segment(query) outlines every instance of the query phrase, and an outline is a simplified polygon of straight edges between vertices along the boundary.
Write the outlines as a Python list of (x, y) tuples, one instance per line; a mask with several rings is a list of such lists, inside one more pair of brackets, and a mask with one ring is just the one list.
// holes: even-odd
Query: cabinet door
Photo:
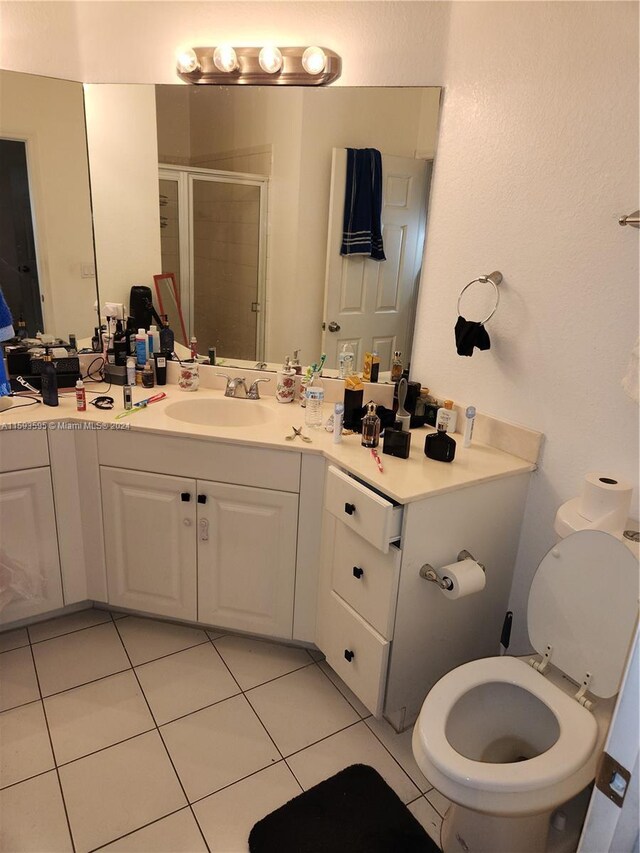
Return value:
[(101, 479), (109, 603), (156, 614), (192, 620), (196, 620), (196, 525), (195, 480), (106, 467), (101, 467)]
[(0, 474), (0, 625), (55, 609), (64, 605), (63, 597), (50, 470), (46, 467)]
[(298, 504), (298, 495), (269, 490), (198, 481), (198, 620), (218, 626), (284, 638), (292, 637)]

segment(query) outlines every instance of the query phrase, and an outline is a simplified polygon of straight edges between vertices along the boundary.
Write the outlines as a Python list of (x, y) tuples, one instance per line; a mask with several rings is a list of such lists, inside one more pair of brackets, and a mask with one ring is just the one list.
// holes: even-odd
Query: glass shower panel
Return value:
[(193, 329), (198, 341), (200, 352), (205, 353), (208, 346), (215, 346), (220, 354), (232, 354), (235, 358), (253, 360), (257, 359), (257, 341), (259, 300), (260, 186), (213, 179), (202, 179), (194, 176), (192, 196), (193, 226)]
[(179, 291), (181, 282), (180, 271), (179, 230), (179, 216), (178, 197), (179, 189), (177, 180), (160, 178), (159, 185), (161, 254), (162, 273), (174, 273)]

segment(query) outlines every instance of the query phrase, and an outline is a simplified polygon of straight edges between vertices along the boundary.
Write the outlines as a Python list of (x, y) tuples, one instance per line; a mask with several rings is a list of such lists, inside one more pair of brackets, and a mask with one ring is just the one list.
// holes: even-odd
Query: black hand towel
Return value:
[(347, 167), (341, 255), (365, 255), (379, 261), (386, 260), (383, 247), (381, 228), (382, 188), (382, 165), (380, 152), (375, 148), (355, 149), (347, 148)]
[(479, 322), (469, 321), (461, 316), (459, 316), (455, 326), (455, 336), (457, 353), (462, 356), (472, 356), (474, 347), (482, 350), (486, 350), (490, 349), (490, 338), (483, 324)]

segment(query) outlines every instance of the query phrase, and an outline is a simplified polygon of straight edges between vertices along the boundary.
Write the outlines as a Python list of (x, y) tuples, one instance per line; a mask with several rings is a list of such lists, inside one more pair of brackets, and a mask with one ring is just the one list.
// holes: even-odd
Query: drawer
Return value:
[(46, 429), (21, 429), (17, 428), (2, 430), (0, 437), (0, 473), (49, 466), (49, 456)]
[(401, 552), (392, 547), (386, 555), (375, 548), (342, 523), (336, 523), (332, 564), (332, 587), (344, 600), (386, 638), (391, 639), (393, 628)]
[(329, 466), (325, 490), (325, 508), (336, 517), (382, 552), (388, 553), (390, 542), (400, 539), (402, 520), (402, 507), (383, 497), (333, 466)]
[(387, 663), (390, 644), (332, 591), (325, 601), (327, 624), (331, 626), (323, 645), (328, 663), (370, 711), (377, 717), (381, 716), (383, 708), (385, 690)]

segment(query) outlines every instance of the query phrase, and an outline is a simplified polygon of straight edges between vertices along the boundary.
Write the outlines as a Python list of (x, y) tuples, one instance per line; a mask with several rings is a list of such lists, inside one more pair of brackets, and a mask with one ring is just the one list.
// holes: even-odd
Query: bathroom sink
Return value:
[(273, 414), (269, 408), (255, 401), (239, 399), (221, 398), (223, 399), (191, 399), (169, 404), (165, 410), (166, 415), (174, 419), (188, 423), (209, 426), (238, 427), (258, 426), (272, 420)]

